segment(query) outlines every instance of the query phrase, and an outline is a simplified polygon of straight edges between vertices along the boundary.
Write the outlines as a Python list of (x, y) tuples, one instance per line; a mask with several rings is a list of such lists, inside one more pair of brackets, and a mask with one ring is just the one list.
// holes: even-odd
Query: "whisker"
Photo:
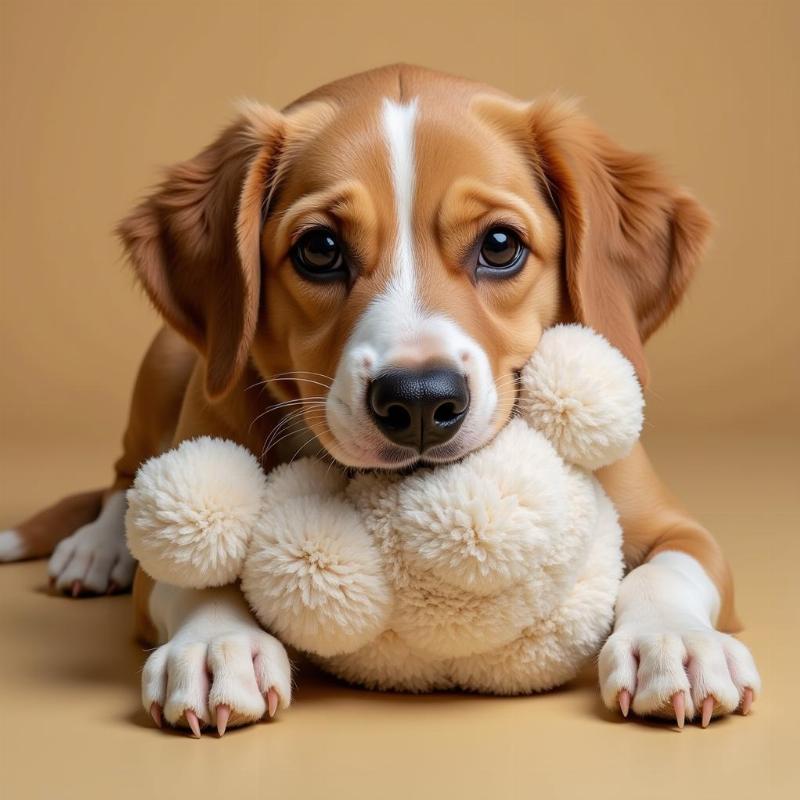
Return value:
[(285, 415), (269, 433), (268, 438), (274, 435), (283, 428), (299, 420), (306, 419), (310, 419), (318, 417), (324, 417), (326, 414), (325, 410), (320, 408), (313, 408), (309, 409), (301, 408), (293, 411), (289, 414)]
[(311, 375), (323, 378), (328, 381), (333, 382), (334, 379), (332, 377), (325, 374), (311, 371), (301, 370), (297, 370), (293, 371), (287, 371), (280, 373), (276, 373), (272, 377), (283, 377), (297, 375)]
[(297, 450), (288, 463), (292, 464), (302, 450), (309, 444), (317, 439), (316, 433), (303, 444)]
[(280, 433), (284, 429), (295, 421), (303, 416), (305, 409), (301, 408), (288, 414), (280, 420), (267, 437), (264, 447), (268, 450), (271, 443)]
[(267, 445), (271, 445), (274, 440), (286, 429), (299, 423), (305, 424), (313, 422), (319, 419), (325, 419), (327, 413), (321, 409), (317, 409), (309, 413), (305, 409), (301, 408), (284, 417), (272, 430), (268, 435), (266, 441)]
[[(257, 381), (246, 387), (244, 391), (249, 391), (259, 386), (263, 388), (273, 381), (292, 381), (309, 383), (329, 389), (332, 384), (334, 379), (327, 375), (311, 371), (297, 370), (299, 371), (289, 371), (275, 374)], [(301, 376), (310, 375), (322, 379), (325, 383)]]
[(319, 386), (326, 389), (329, 389), (331, 384), (327, 384), (313, 379), (307, 378), (276, 376), (266, 379), (262, 383), (265, 385), (274, 382), (284, 381), (301, 382), (308, 383)]
[(265, 382), (264, 380), (260, 380), (246, 387), (245, 386), (245, 391), (248, 391), (259, 386), (263, 385)]
[(280, 402), (272, 405), (266, 409), (270, 411), (289, 406), (294, 405), (311, 403), (316, 401), (322, 403), (326, 402), (327, 398), (322, 395), (313, 396), (297, 398)]
[(279, 409), (296, 405), (302, 405), (310, 408), (321, 407), (325, 405), (327, 399), (320, 396), (296, 399), (272, 405), (268, 407), (256, 416), (250, 424), (248, 429), (248, 433), (251, 431), (254, 424), (268, 414)]
[(269, 440), (264, 446), (262, 450), (262, 458), (268, 454), (273, 449), (282, 441), (302, 431), (303, 427), (309, 427), (306, 423), (314, 422), (325, 419), (324, 414), (319, 416), (294, 420), (289, 429), (285, 427), (281, 430), (279, 436), (271, 436)]
[(499, 386), (510, 384), (516, 384), (519, 382), (519, 378), (515, 375), (511, 375), (507, 376), (503, 376), (494, 383)]
[(326, 479), (329, 474), (331, 469), (334, 465), (338, 463), (331, 454), (324, 450), (323, 455), (329, 458), (328, 468), (326, 471)]

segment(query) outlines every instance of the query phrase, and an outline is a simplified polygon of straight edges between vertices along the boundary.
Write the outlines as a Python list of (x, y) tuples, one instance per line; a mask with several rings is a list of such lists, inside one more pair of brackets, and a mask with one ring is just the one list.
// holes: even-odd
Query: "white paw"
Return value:
[(736, 638), (709, 628), (697, 628), (678, 631), (623, 627), (612, 634), (601, 651), (599, 659), (599, 677), (603, 701), (610, 710), (620, 709), (626, 717), (630, 707), (636, 715), (674, 718), (682, 728), (684, 719), (690, 720), (699, 715), (704, 728), (712, 717), (730, 713), (739, 709), (746, 715), (761, 686), (760, 678), (749, 650)]
[(26, 553), (25, 543), (17, 531), (13, 530), (0, 531), (0, 563), (17, 561), (25, 557)]
[(202, 726), (214, 724), (221, 736), (230, 727), (258, 721), (267, 714), (272, 717), (278, 707), (287, 708), (291, 700), (291, 668), (285, 649), (277, 639), (255, 627), (198, 637), (181, 634), (153, 652), (145, 664), (142, 682), (142, 703), (159, 727), (164, 718), (170, 725), (190, 728), (195, 736), (199, 736)]
[(60, 592), (68, 592), (75, 596), (87, 593), (96, 594), (128, 589), (132, 584), (136, 563), (127, 548), (124, 530), (125, 494), (121, 491), (110, 496), (97, 519), (81, 528), (57, 545), (49, 561), (48, 570), (52, 585)]

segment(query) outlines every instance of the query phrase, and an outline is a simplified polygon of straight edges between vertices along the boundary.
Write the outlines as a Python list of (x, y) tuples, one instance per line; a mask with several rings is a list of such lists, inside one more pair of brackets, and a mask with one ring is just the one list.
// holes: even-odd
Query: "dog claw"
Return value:
[(150, 707), (150, 715), (153, 720), (155, 724), (158, 728), (162, 728), (162, 712), (161, 708), (158, 703), (153, 702)]
[(741, 713), (745, 716), (749, 714), (751, 709), (754, 697), (754, 691), (750, 688), (745, 688), (741, 705)]
[(277, 710), (278, 704), (278, 694), (274, 689), (270, 688), (267, 693), (268, 714), (270, 718), (274, 717)]
[(191, 708), (184, 711), (184, 716), (193, 734), (194, 738), (200, 738), (201, 736), (200, 722), (195, 712)]
[(110, 581), (108, 586), (107, 589), (106, 594), (108, 595), (112, 595), (116, 593), (118, 589), (117, 585), (114, 581)]
[(618, 701), (621, 713), (624, 718), (628, 718), (631, 700), (631, 695), (629, 691), (624, 689), (619, 692)]
[(676, 692), (672, 697), (672, 703), (678, 728), (682, 730), (685, 724), (685, 699), (682, 692)]
[(78, 597), (81, 591), (82, 587), (81, 583), (78, 579), (72, 583), (71, 590), (71, 596), (74, 598)]
[(218, 734), (220, 738), (225, 734), (230, 716), (230, 708), (226, 705), (219, 705), (216, 709), (216, 721)]
[(701, 720), (701, 727), (706, 728), (710, 723), (715, 703), (715, 700), (713, 696), (707, 696), (702, 703)]

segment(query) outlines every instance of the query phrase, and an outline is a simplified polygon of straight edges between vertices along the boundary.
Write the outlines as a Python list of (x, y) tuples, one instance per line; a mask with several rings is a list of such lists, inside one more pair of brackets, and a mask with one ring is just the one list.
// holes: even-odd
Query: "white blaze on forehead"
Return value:
[(397, 219), (396, 240), (393, 256), (393, 275), (390, 291), (406, 300), (412, 307), (416, 305), (416, 286), (414, 265), (413, 230), (413, 205), (415, 186), (415, 167), (414, 136), (417, 113), (417, 103), (416, 99), (407, 104), (399, 104), (387, 99), (383, 103), (382, 121), (384, 134), (388, 147)]
[(433, 308), (423, 308), (417, 288), (417, 267), (414, 242), (415, 157), (415, 130), (418, 112), (417, 99), (404, 105), (387, 99), (383, 102), (381, 120), (391, 178), (396, 220), (395, 233), (390, 258), (391, 276), (385, 288), (372, 299), (357, 322), (341, 357), (326, 402), (326, 419), (331, 435), (339, 446), (332, 454), (342, 462), (355, 466), (386, 466), (380, 455), (388, 443), (376, 427), (366, 402), (370, 383), (383, 370), (395, 367), (409, 368), (434, 361), (465, 371), (472, 399), (468, 416), (455, 440), (464, 453), (487, 440), (492, 430), (492, 421), (497, 403), (497, 395), (488, 358), (480, 345), (464, 332), (458, 323)]

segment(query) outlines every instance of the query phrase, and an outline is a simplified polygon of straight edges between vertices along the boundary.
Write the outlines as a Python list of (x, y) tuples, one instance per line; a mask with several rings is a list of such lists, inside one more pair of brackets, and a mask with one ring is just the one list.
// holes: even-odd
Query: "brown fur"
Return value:
[(154, 646), (158, 644), (159, 636), (150, 616), (149, 605), (150, 595), (154, 585), (153, 579), (142, 569), (137, 569), (134, 579), (133, 594), (134, 636), (144, 646)]
[(57, 543), (71, 534), (80, 527), (89, 523), (97, 517), (101, 509), (105, 490), (99, 489), (69, 496), (40, 511), (15, 527), (25, 545), (24, 559), (40, 558), (50, 554)]
[(491, 98), (478, 98), (484, 112), (511, 135), (520, 138), (538, 175), (548, 190), (563, 227), (564, 274), (573, 317), (602, 333), (633, 362), (643, 384), (647, 383), (647, 367), (643, 349), (644, 342), (663, 323), (681, 299), (700, 260), (711, 226), (709, 214), (685, 191), (676, 186), (652, 157), (627, 151), (613, 142), (570, 103), (554, 97), (528, 105)]
[[(678, 304), (697, 264), (709, 231), (709, 216), (649, 158), (622, 150), (565, 101), (520, 103), (489, 87), (411, 67), (390, 67), (341, 80), (298, 100), (282, 113), (251, 106), (203, 153), (170, 171), (161, 186), (120, 225), (120, 233), (140, 281), (163, 316), (201, 355), (170, 333), (162, 331), (146, 357), (138, 380), (116, 486), (125, 487), (142, 460), (187, 437), (210, 433), (234, 439), (258, 453), (279, 419), (262, 411), (270, 401), (319, 395), (321, 387), (289, 380), (251, 389), (266, 377), (296, 369), (332, 377), (347, 336), (368, 303), (388, 280), (395, 211), (379, 118), (383, 97), (401, 100), (417, 97), (420, 105), (416, 143), (415, 236), (420, 255), (422, 288), (428, 307), (446, 312), (482, 345), (490, 359), (502, 402), (498, 426), (508, 418), (515, 397), (503, 386), (534, 350), (543, 329), (559, 320), (577, 320), (596, 328), (632, 360), (643, 383), (648, 377), (642, 344)], [(723, 602), (722, 626), (735, 626), (730, 572), (713, 538), (671, 499), (640, 448), (599, 475), (622, 515), (627, 563), (632, 567), (663, 549), (680, 549), (698, 558), (718, 586)], [(311, 285), (298, 277), (287, 258), (291, 244), (305, 225), (322, 223), (344, 230), (354, 249), (361, 272), (352, 287)], [(509, 282), (473, 282), (463, 267), (463, 253), (484, 223), (502, 210), (502, 219), (513, 218), (530, 240), (531, 257), (519, 277)], [(307, 427), (334, 456), (337, 449), (321, 418), (306, 414)]]

